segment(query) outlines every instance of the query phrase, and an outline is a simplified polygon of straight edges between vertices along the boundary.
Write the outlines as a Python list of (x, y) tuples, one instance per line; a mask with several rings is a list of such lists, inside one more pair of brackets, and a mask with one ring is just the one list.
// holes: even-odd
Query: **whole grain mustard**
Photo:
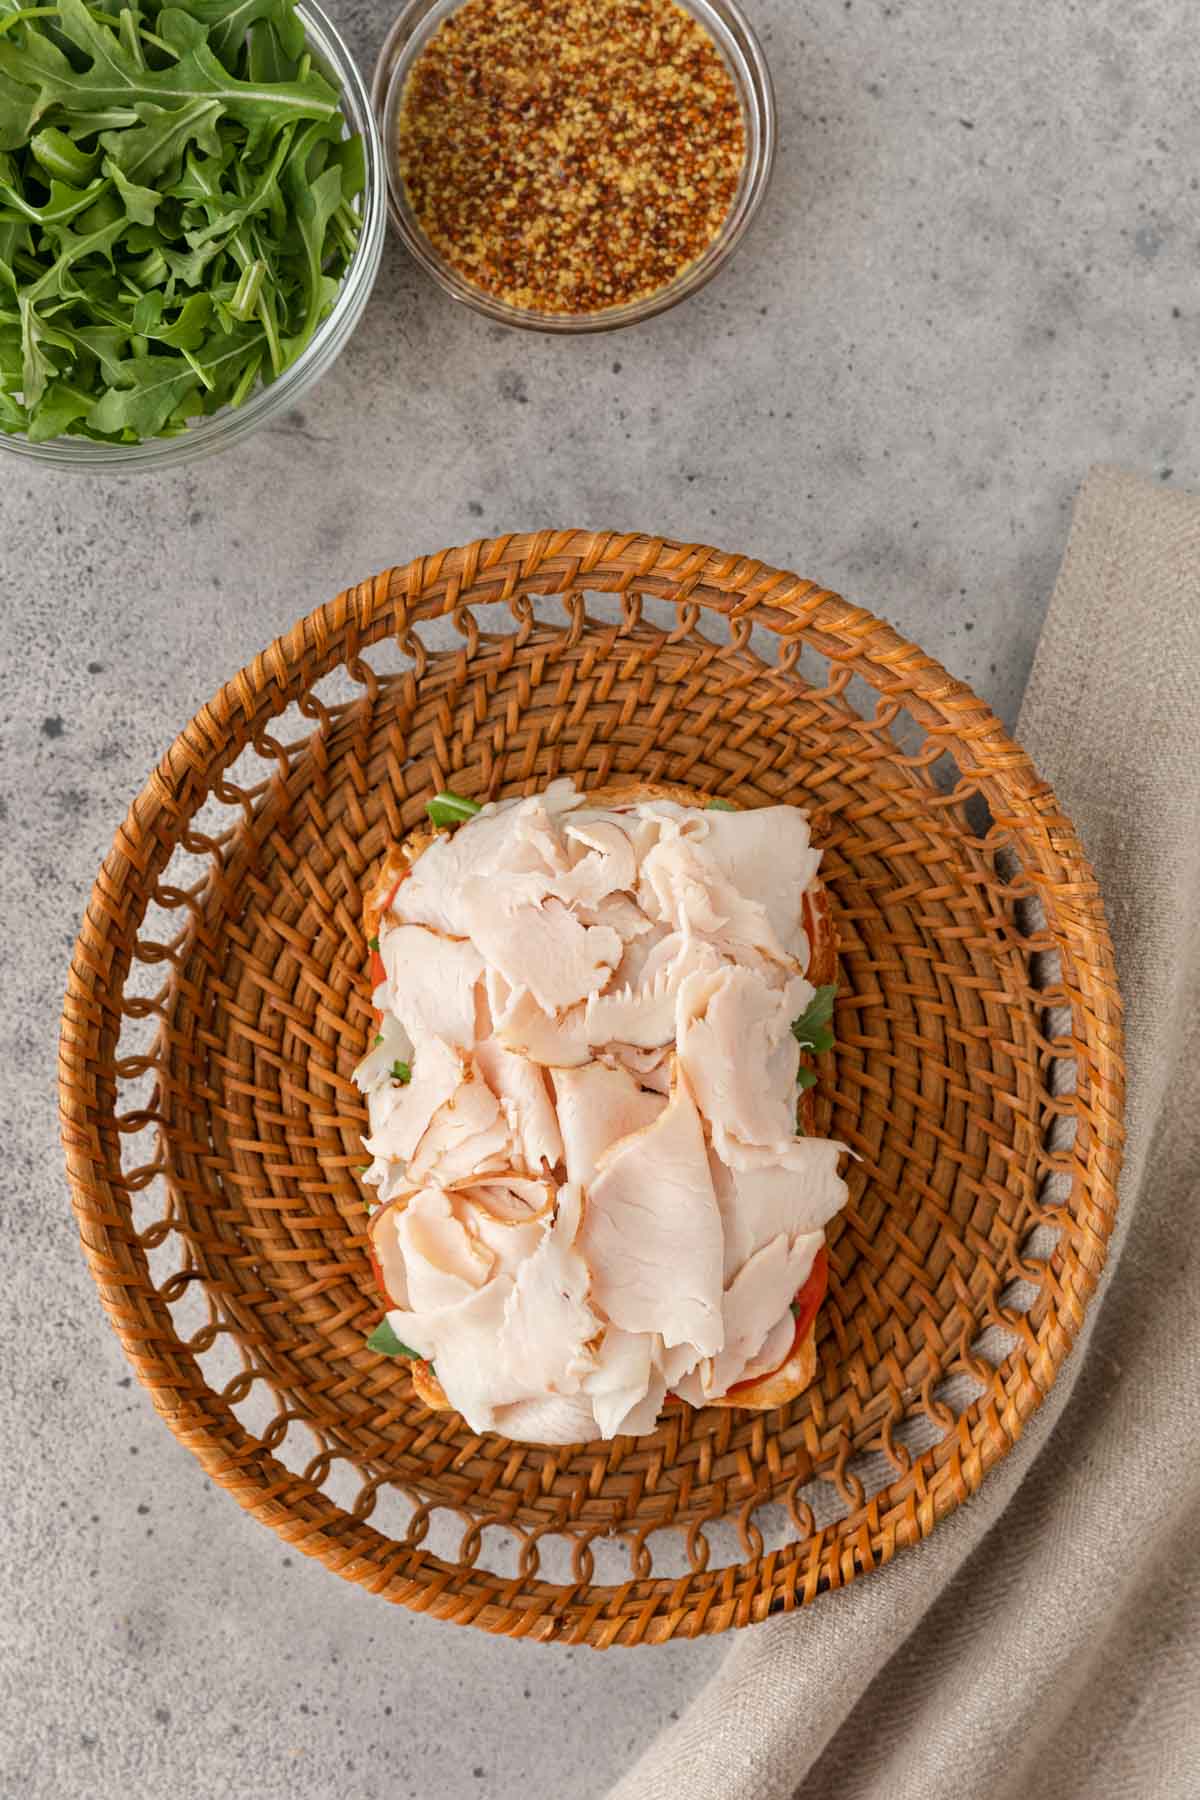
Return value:
[(745, 129), (735, 83), (710, 34), (674, 0), (467, 0), (438, 29), (413, 63), (402, 98), (398, 130), (399, 167), (414, 216), (432, 245), (464, 279), (510, 305), (553, 314), (589, 313), (642, 300), (669, 284), (716, 240), (733, 204), (746, 155)]

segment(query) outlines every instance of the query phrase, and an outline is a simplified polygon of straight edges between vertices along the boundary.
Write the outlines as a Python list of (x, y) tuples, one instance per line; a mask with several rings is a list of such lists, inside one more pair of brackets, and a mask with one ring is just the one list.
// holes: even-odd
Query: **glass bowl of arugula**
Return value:
[(49, 5), (0, 0), (0, 449), (56, 466), (127, 473), (167, 466), (231, 445), (286, 408), (331, 366), (358, 323), (378, 269), (386, 227), (386, 173), (367, 93), (347, 46), (314, 0), (136, 0), (53, 0)]

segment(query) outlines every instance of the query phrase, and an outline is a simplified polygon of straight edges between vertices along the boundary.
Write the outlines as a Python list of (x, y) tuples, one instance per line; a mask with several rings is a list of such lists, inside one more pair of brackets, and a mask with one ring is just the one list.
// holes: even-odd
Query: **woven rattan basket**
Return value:
[[(71, 966), (61, 1045), (61, 1110), (70, 1179), (84, 1247), (112, 1323), (158, 1410), (214, 1480), (290, 1544), (391, 1601), (498, 1633), (607, 1647), (720, 1631), (796, 1607), (885, 1563), (968, 1497), (1020, 1434), (1069, 1351), (1106, 1254), (1121, 1145), (1122, 1058), (1112, 953), (1095, 880), (1051, 791), (980, 700), (882, 622), (815, 585), (736, 555), (639, 536), (564, 531), (478, 542), (385, 572), (314, 612), (234, 678), (177, 738), (135, 802), (98, 876)], [(363, 1347), (381, 1309), (365, 1258), (360, 1103), (349, 1077), (370, 1029), (359, 899), (384, 853), (443, 785), (479, 798), (533, 790), (563, 772), (592, 787), (623, 773), (719, 791), (743, 805), (796, 801), (812, 810), (837, 911), (841, 963), (836, 1052), (823, 1060), (818, 1121), (856, 1150), (849, 1207), (831, 1230), (831, 1293), (820, 1317), (818, 1381), (775, 1413), (671, 1411), (653, 1437), (550, 1450), (472, 1434), (455, 1414), (427, 1414), (402, 1369)]]

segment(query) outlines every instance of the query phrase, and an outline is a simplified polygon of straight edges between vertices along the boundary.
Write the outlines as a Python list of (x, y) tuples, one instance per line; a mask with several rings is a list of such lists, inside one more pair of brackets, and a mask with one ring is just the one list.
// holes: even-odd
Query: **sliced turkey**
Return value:
[(412, 1056), (412, 1042), (398, 1018), (386, 1008), (386, 987), (381, 998), (380, 1010), (382, 1014), (377, 1035), (378, 1040), (352, 1072), (354, 1082), (364, 1094), (381, 1087), (392, 1078), (392, 1071), (397, 1063), (410, 1064)]
[(721, 1307), (722, 1231), (712, 1183), (702, 1122), (685, 1080), (678, 1076), (668, 1104), (653, 1123), (614, 1144), (602, 1158), (590, 1190), (580, 1242), (592, 1270), (594, 1300), (611, 1321), (627, 1331), (658, 1331), (667, 1347), (689, 1342), (707, 1356), (719, 1351), (723, 1338)]
[[(474, 1177), (489, 1171), (510, 1166), (512, 1142), (507, 1121), (496, 1097), (482, 1077), (473, 1073), (435, 1113), (410, 1156), (409, 1169), (412, 1180), (423, 1183), (432, 1180), (445, 1187)], [(418, 1050), (413, 1080), (415, 1084), (425, 1050)]]
[(397, 888), (380, 932), (381, 955), (384, 931), (395, 922), (423, 925), (454, 936), (462, 936), (457, 904), (459, 891), (466, 878), (492, 873), (506, 856), (511, 857), (513, 841), (512, 815), (519, 802), (507, 801), (486, 806), (471, 822), (470, 832), (440, 833), (412, 864)]
[(808, 945), (802, 922), (802, 898), (816, 876), (822, 853), (811, 846), (808, 821), (792, 807), (780, 806), (733, 812), (718, 810), (708, 814), (709, 829), (703, 849), (727, 882), (753, 895), (765, 910), (778, 944), (803, 967), (807, 960)]
[(791, 963), (791, 955), (779, 939), (764, 905), (743, 893), (705, 853), (705, 839), (666, 832), (642, 862), (637, 896), (642, 909), (688, 936), (707, 938), (733, 957), (748, 948), (781, 963)]
[(634, 1075), (639, 1085), (645, 1090), (670, 1096), (671, 1068), (674, 1062), (674, 1050), (666, 1048), (646, 1051), (627, 1044), (611, 1043), (599, 1053), (602, 1060), (610, 1065), (624, 1068)]
[(629, 835), (616, 821), (593, 818), (582, 822), (567, 823), (564, 836), (575, 855), (570, 871), (557, 879), (554, 892), (567, 904), (599, 908), (611, 896), (634, 887), (637, 877), (637, 860)]
[(519, 1177), (497, 1176), (494, 1181), (480, 1181), (455, 1192), (456, 1206), (478, 1240), (492, 1255), (496, 1271), (514, 1275), (540, 1244), (554, 1205), (554, 1192), (548, 1185), (524, 1181)]
[(429, 1188), (416, 1193), (406, 1204), (398, 1203), (386, 1211), (385, 1224), (389, 1219), (404, 1263), (408, 1306), (422, 1313), (455, 1304), (486, 1283), (493, 1271), (495, 1258), (463, 1221), (452, 1197), (438, 1188)]
[(413, 1061), (411, 1079), (406, 1085), (386, 1080), (367, 1096), (371, 1133), (363, 1142), (373, 1157), (408, 1163), (439, 1110), (451, 1100), (463, 1083), (467, 1068), (462, 1054), (436, 1038), (425, 1040)]
[(474, 1431), (493, 1430), (496, 1407), (528, 1396), (507, 1366), (499, 1363), (494, 1350), (514, 1283), (512, 1276), (500, 1273), (456, 1303), (434, 1309), (392, 1308), (386, 1317), (399, 1339), (435, 1365), (437, 1378), (452, 1405), (461, 1413)]
[(652, 1123), (666, 1103), (660, 1095), (644, 1092), (633, 1075), (625, 1070), (594, 1062), (581, 1067), (556, 1069), (552, 1075), (556, 1109), (564, 1148), (567, 1179), (589, 1187), (593, 1184), (598, 1159), (614, 1145)]
[(518, 1401), (495, 1409), (492, 1430), (512, 1439), (535, 1444), (558, 1445), (589, 1442), (599, 1435), (592, 1405), (586, 1395), (553, 1395)]
[(509, 1049), (494, 1036), (475, 1044), (475, 1061), (477, 1069), (499, 1100), (513, 1142), (525, 1167), (531, 1171), (554, 1168), (563, 1158), (563, 1142), (544, 1068), (526, 1057)]
[(709, 944), (676, 933), (664, 938), (651, 950), (638, 982), (591, 996), (587, 1002), (585, 1014), (588, 1043), (600, 1047), (617, 1041), (638, 1049), (661, 1049), (674, 1044), (676, 1033), (676, 995), (690, 974), (714, 973), (723, 966), (719, 953)]
[(800, 1050), (790, 1028), (813, 990), (801, 976), (790, 980), (782, 990), (772, 989), (750, 969), (727, 965), (712, 973), (689, 974), (680, 985), (677, 998), (678, 1058), (711, 1130), (714, 1147), (724, 1157), (728, 1140), (780, 1150), (794, 1137), (796, 1126), (796, 1080)]
[(836, 1167), (845, 1147), (831, 1140), (792, 1137), (772, 1161), (759, 1168), (728, 1168), (713, 1152), (711, 1167), (724, 1236), (724, 1272), (726, 1281), (764, 1245), (780, 1234), (790, 1238), (820, 1232), (845, 1204), (848, 1190)]
[(433, 1365), (437, 1383), (472, 1428), (554, 1445), (652, 1431), (669, 1391), (699, 1406), (786, 1364), (796, 1331), (790, 1306), (847, 1191), (838, 1173), (839, 1144), (796, 1136), (798, 1046), (790, 1027), (811, 999), (802, 900), (818, 865), (803, 815), (788, 807), (738, 815), (631, 797), (596, 805), (562, 779), (536, 796), (490, 805), (417, 855), (379, 916), (379, 1036), (353, 1076), (368, 1100), (368, 1181), (380, 1198), (367, 1230), (397, 1336)]
[(809, 1275), (817, 1253), (824, 1243), (823, 1233), (818, 1232), (790, 1240), (782, 1234), (772, 1239), (741, 1266), (722, 1296), (723, 1344), (718, 1353), (702, 1361), (695, 1370), (675, 1385), (677, 1394), (695, 1406), (724, 1396), (733, 1385), (745, 1379), (771, 1334), (776, 1334), (771, 1354), (779, 1352), (776, 1361), (765, 1365), (773, 1368), (786, 1356), (793, 1334), (788, 1328), (791, 1301)]
[(414, 1044), (432, 1036), (462, 1050), (469, 1050), (475, 1041), (476, 987), (484, 973), (484, 960), (470, 942), (456, 940), (422, 926), (402, 925), (385, 931), (379, 943), (387, 979), (387, 1007), (401, 1022)]
[(596, 1368), (584, 1378), (583, 1387), (591, 1402), (599, 1435), (606, 1438), (619, 1434), (638, 1435), (653, 1429), (665, 1397), (666, 1379), (654, 1359), (657, 1338), (651, 1333), (630, 1333), (610, 1324), (598, 1350)]
[(585, 1007), (582, 1003), (557, 1015), (545, 1012), (528, 990), (519, 989), (515, 994), (511, 992), (503, 1011), (494, 1021), (495, 1040), (503, 1047), (545, 1067), (574, 1066), (586, 1063), (590, 1055), (587, 1039)]
[(608, 980), (623, 951), (622, 939), (611, 927), (582, 925), (562, 901), (549, 893), (543, 877), (515, 877), (507, 884), (472, 878), (465, 881), (459, 895), (459, 914), (470, 938), (483, 957), (501, 973), (510, 988), (527, 990), (546, 1013), (555, 1014), (585, 999)]
[(577, 1185), (569, 1183), (560, 1188), (556, 1218), (544, 1228), (539, 1246), (518, 1268), (496, 1344), (496, 1355), (513, 1369), (534, 1377), (536, 1387), (555, 1394), (575, 1394), (596, 1363), (589, 1341), (600, 1336), (603, 1326), (588, 1302), (590, 1270), (577, 1245), (583, 1196)]

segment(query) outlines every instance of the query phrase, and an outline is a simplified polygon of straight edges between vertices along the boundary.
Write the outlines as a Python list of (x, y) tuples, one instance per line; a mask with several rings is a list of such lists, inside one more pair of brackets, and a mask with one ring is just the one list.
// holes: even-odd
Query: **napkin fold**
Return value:
[(1128, 1134), (1116, 1229), (1101, 1287), (1049, 1398), (974, 1498), (889, 1566), (804, 1610), (740, 1633), (714, 1680), (610, 1793), (610, 1800), (1025, 1800), (1197, 1800), (1200, 1784), (1200, 1008), (1200, 499), (1100, 467), (1083, 484), (1016, 733), (1077, 827), (1101, 883), (1114, 940), (1127, 1029)]

